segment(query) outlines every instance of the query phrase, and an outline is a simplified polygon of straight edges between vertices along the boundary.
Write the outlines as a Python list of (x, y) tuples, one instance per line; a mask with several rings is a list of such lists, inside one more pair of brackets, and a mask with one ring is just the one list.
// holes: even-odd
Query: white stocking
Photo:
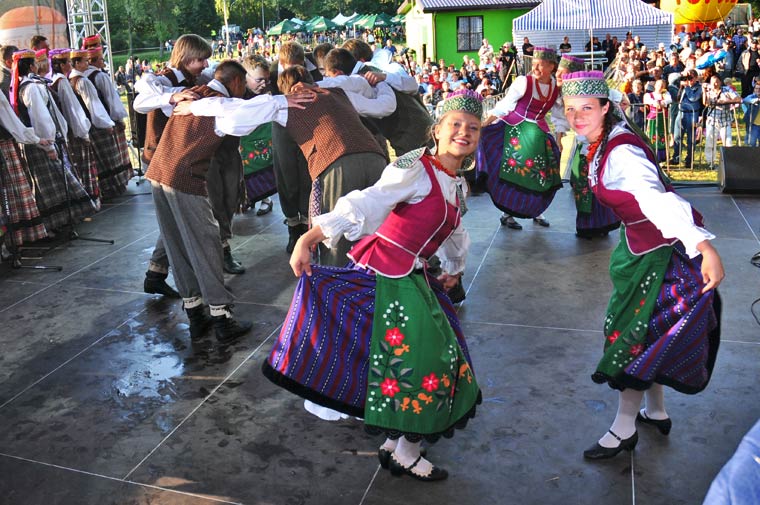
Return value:
[[(619, 393), (619, 404), (617, 414), (610, 429), (613, 432), (619, 437), (624, 440), (631, 437), (636, 430), (635, 421), (638, 412), (645, 392), (629, 388)], [(612, 448), (620, 446), (620, 441), (608, 432), (598, 442), (603, 447)]]
[(646, 404), (646, 408), (641, 412), (644, 416), (654, 420), (664, 420), (668, 418), (668, 415), (665, 409), (664, 396), (664, 387), (660, 384), (654, 384), (645, 392)]
[(412, 471), (420, 475), (428, 475), (432, 470), (433, 465), (424, 458), (420, 458), (420, 452), (421, 442), (410, 442), (403, 437), (402, 436), (399, 440), (393, 455), (396, 461), (407, 468), (414, 464), (419, 457), (419, 461)]

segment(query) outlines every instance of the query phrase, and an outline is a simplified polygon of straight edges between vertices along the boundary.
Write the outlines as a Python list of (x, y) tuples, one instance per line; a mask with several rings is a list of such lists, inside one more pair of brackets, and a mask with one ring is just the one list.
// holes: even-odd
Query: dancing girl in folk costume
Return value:
[(517, 77), (504, 98), (498, 102), (485, 122), (477, 155), (476, 170), (486, 178), (486, 186), (494, 203), (504, 214), (501, 219), (502, 223), (513, 229), (523, 228), (513, 217), (533, 218), (535, 222), (543, 226), (550, 226), (542, 213), (549, 206), (557, 190), (562, 186), (559, 171), (560, 151), (545, 119), (559, 97), (560, 89), (552, 75), (557, 68), (556, 54), (552, 49), (534, 48), (531, 75)]
[[(339, 199), (333, 211), (314, 218), (314, 227), (298, 240), (290, 264), (300, 280), (280, 335), (262, 369), (271, 381), (317, 404), (352, 416), (363, 417), (369, 433), (385, 433), (388, 437), (378, 451), (379, 462), (394, 475), (406, 474), (423, 481), (446, 479), (448, 473), (420, 455), (420, 441), (434, 442), (442, 436), (449, 437), (472, 417), (481, 397), (458, 320), (444, 289), (454, 286), (463, 269), (470, 240), (460, 220), (457, 171), (476, 150), (480, 132), (482, 107), (479, 94), (461, 89), (448, 97), (432, 133), (438, 147), (434, 156), (422, 148), (408, 153), (389, 165), (375, 185)], [(349, 240), (361, 239), (348, 255), (355, 262), (352, 268), (309, 265), (311, 247), (321, 242), (332, 246), (343, 235)], [(424, 267), (433, 252), (441, 258), (444, 273), (436, 280), (428, 275)]]
[[(641, 137), (632, 133), (613, 113), (605, 80), (601, 72), (578, 72), (565, 77), (563, 88), (566, 117), (576, 133), (588, 140), (589, 183), (599, 201), (614, 210), (623, 222), (619, 244), (612, 255), (610, 267), (613, 289), (604, 324), (605, 346), (603, 355), (591, 379), (598, 383), (606, 383), (620, 391), (617, 415), (608, 432), (583, 455), (589, 459), (611, 458), (623, 450), (633, 450), (638, 440), (635, 421), (655, 427), (665, 436), (670, 432), (672, 423), (665, 409), (663, 384), (685, 394), (694, 394), (706, 388), (712, 372), (719, 342), (720, 324), (720, 299), (716, 290), (724, 275), (721, 259), (709, 241), (715, 237), (702, 227), (702, 217), (666, 183), (659, 170), (654, 154)], [(642, 399), (646, 394), (646, 407), (639, 411)]]
[[(599, 203), (588, 184), (588, 163), (586, 159), (588, 144), (582, 136), (577, 136), (568, 162), (570, 175), (570, 184), (572, 189), (576, 207), (576, 236), (588, 239), (607, 236), (610, 231), (616, 229), (620, 226), (620, 221), (613, 211)], [(555, 76), (558, 85), (562, 87), (563, 79), (566, 74), (582, 71), (585, 67), (584, 60), (563, 53)], [(563, 114), (560, 122), (555, 116), (554, 121), (558, 136), (561, 140), (561, 135), (571, 129)], [(622, 117), (626, 117), (616, 106), (616, 111)], [(564, 108), (564, 103), (561, 96), (558, 101)]]

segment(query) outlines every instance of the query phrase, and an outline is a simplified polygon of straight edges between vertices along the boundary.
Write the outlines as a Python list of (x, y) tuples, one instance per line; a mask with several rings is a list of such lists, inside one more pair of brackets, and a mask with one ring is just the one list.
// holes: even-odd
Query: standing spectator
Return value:
[[(678, 95), (680, 123), (680, 128), (674, 138), (674, 149), (671, 163), (677, 163), (681, 160), (685, 166), (690, 166), (693, 159), (695, 132), (699, 122), (702, 100), (702, 88), (697, 78), (697, 72), (693, 69), (688, 69), (681, 80), (681, 90)], [(682, 137), (685, 132), (686, 136), (686, 155), (681, 157)]]
[(117, 71), (114, 77), (117, 87), (118, 85), (120, 92), (122, 87), (124, 88), (128, 88), (128, 81), (124, 66), (119, 66)]
[(716, 136), (719, 136), (724, 147), (732, 147), (732, 123), (734, 119), (732, 104), (742, 103), (740, 97), (734, 92), (724, 86), (719, 76), (713, 75), (703, 94), (703, 105), (707, 107), (705, 131), (705, 158), (710, 168), (714, 168), (716, 145)]
[(37, 51), (43, 49), (50, 49), (46, 37), (41, 35), (36, 35), (31, 38), (30, 44), (33, 51)]
[(532, 57), (534, 52), (534, 45), (530, 43), (529, 38), (525, 37), (523, 42), (522, 51), (523, 55)]
[(751, 147), (757, 147), (760, 143), (760, 84), (755, 84), (753, 92), (754, 93), (744, 98), (743, 103), (746, 109), (746, 112), (744, 116), (747, 129), (747, 145)]
[(569, 41), (569, 36), (564, 36), (563, 41), (559, 46), (559, 52), (563, 54), (571, 52), (572, 48), (572, 47)]
[(742, 91), (742, 98), (747, 96), (752, 93), (752, 84), (754, 77), (760, 74), (760, 55), (758, 52), (758, 47), (757, 40), (753, 38), (750, 42), (748, 49), (741, 53), (736, 66), (736, 73), (740, 75)]
[(646, 108), (644, 104), (644, 87), (642, 81), (638, 79), (633, 81), (632, 87), (633, 91), (627, 94), (631, 106), (629, 110), (630, 120), (643, 131), (645, 120), (645, 114)]
[(385, 49), (388, 51), (395, 57), (397, 52), (397, 49), (390, 38), (386, 40), (386, 44)]
[(490, 45), (487, 39), (483, 38), (481, 46), (478, 52), (479, 59), (479, 63), (482, 67), (486, 60), (492, 58), (494, 55), (494, 51), (492, 45)]
[(669, 57), (669, 63), (663, 68), (662, 73), (662, 78), (667, 80), (670, 74), (674, 73), (679, 74), (684, 71), (684, 66), (678, 57), (678, 53), (674, 52), (673, 51)]

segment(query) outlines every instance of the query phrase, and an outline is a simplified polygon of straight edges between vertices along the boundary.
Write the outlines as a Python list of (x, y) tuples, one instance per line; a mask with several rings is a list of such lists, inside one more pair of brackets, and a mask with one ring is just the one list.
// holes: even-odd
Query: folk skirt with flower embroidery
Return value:
[(479, 145), (476, 155), (476, 179), (485, 178), (487, 189), (495, 206), (504, 212), (517, 217), (530, 218), (539, 216), (551, 203), (557, 190), (562, 186), (559, 170), (560, 151), (553, 135), (543, 132), (534, 122), (524, 121), (514, 126), (498, 121), (483, 128)]
[(275, 383), (312, 402), (348, 415), (363, 418), (370, 433), (384, 433), (393, 438), (403, 436), (412, 441), (424, 439), (433, 442), (441, 436), (451, 437), (455, 428), (462, 428), (475, 413), (481, 395), (470, 364), (467, 349), (454, 308), (437, 281), (418, 272), (399, 279), (389, 279), (364, 270), (312, 265), (312, 277), (301, 276), (280, 335), (263, 367), (264, 374)]
[(607, 383), (615, 389), (631, 388), (643, 391), (655, 383), (669, 386), (680, 392), (692, 394), (702, 391), (708, 384), (714, 365), (719, 343), (721, 302), (717, 291), (711, 290), (702, 294), (701, 256), (692, 259), (686, 255), (681, 244), (660, 248), (640, 256), (633, 255), (628, 248), (623, 226), (620, 242), (611, 257), (610, 272), (613, 285), (613, 293), (607, 309), (604, 327), (605, 343), (604, 354), (592, 378), (597, 383)]

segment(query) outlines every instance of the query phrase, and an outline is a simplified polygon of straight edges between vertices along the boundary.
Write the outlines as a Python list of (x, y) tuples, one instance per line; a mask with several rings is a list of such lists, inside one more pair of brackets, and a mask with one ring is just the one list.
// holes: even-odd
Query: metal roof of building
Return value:
[(527, 8), (532, 8), (537, 6), (542, 2), (539, 0), (447, 0), (420, 0), (425, 12), (436, 11), (466, 10), (475, 9), (497, 9), (504, 8), (508, 9)]

